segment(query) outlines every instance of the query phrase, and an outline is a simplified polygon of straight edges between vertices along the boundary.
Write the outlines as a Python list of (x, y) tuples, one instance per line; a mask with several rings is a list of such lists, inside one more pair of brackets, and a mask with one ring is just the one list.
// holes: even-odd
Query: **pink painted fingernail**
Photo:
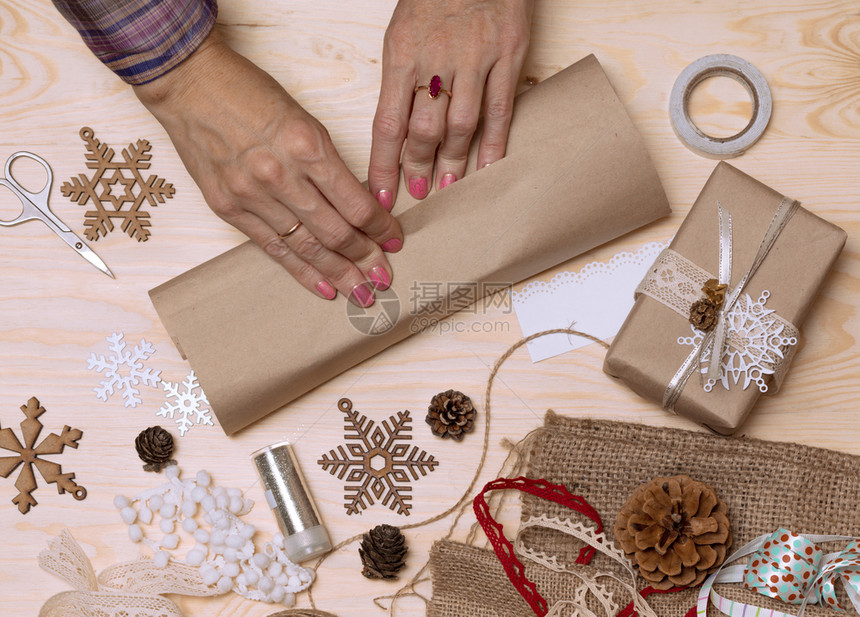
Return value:
[(364, 282), (354, 287), (350, 293), (349, 300), (354, 304), (362, 308), (366, 308), (372, 305), (374, 301), (373, 288), (372, 284), (368, 282)]
[(382, 266), (375, 266), (370, 273), (370, 278), (377, 290), (385, 290), (389, 288), (391, 283), (391, 278), (388, 272)]
[(414, 178), (409, 181), (409, 191), (411, 195), (417, 199), (422, 199), (426, 197), (428, 192), (427, 183), (427, 179), (422, 177), (418, 178)]
[(402, 247), (402, 241), (397, 238), (392, 238), (381, 245), (382, 250), (389, 253), (395, 253), (399, 251)]
[(440, 189), (446, 187), (451, 184), (457, 180), (456, 176), (452, 173), (447, 173), (443, 175), (440, 184)]
[(388, 190), (382, 189), (376, 193), (376, 198), (379, 203), (389, 212), (392, 210), (393, 204), (392, 194)]
[(326, 281), (322, 281), (317, 284), (317, 289), (325, 298), (330, 300), (335, 298), (337, 293), (334, 287)]

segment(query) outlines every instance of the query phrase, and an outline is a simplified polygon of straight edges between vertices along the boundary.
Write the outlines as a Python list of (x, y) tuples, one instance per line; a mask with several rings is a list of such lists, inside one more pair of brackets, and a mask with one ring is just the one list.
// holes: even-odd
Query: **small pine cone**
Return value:
[(716, 304), (709, 299), (700, 299), (692, 304), (689, 317), (689, 321), (696, 329), (707, 332), (714, 328), (716, 324), (718, 312)]
[(139, 457), (146, 465), (142, 468), (146, 471), (159, 471), (167, 465), (177, 463), (171, 459), (174, 448), (174, 441), (172, 435), (166, 430), (159, 426), (154, 426), (141, 431), (135, 440), (135, 446)]
[(451, 438), (460, 442), (464, 435), (473, 429), (474, 419), (476, 412), (470, 398), (461, 392), (450, 389), (434, 396), (428, 408), (428, 413), (425, 419), (433, 434), (442, 438)]
[(614, 528), (616, 539), (628, 556), (638, 568), (640, 573), (655, 589), (664, 590), (676, 586), (685, 587), (699, 585), (722, 564), (732, 540), (726, 507), (710, 486), (683, 476), (663, 477), (639, 486), (619, 512)]
[(359, 553), (363, 566), (362, 574), (367, 578), (376, 579), (390, 579), (397, 578), (396, 572), (404, 567), (404, 558), (409, 548), (405, 545), (405, 538), (397, 527), (385, 524), (381, 524), (363, 535)]

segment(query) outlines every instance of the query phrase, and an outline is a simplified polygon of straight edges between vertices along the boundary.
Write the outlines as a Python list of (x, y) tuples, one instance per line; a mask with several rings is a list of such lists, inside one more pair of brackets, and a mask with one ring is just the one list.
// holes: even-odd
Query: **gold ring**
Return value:
[(286, 233), (278, 235), (280, 239), (284, 240), (291, 235), (297, 231), (303, 222), (299, 221), (293, 225)]
[(440, 93), (446, 94), (450, 99), (452, 95), (451, 91), (446, 89), (442, 88), (442, 84), (441, 79), (438, 75), (434, 75), (431, 79), (428, 85), (420, 85), (415, 87), (414, 92), (415, 93), (426, 88), (431, 99), (437, 99)]

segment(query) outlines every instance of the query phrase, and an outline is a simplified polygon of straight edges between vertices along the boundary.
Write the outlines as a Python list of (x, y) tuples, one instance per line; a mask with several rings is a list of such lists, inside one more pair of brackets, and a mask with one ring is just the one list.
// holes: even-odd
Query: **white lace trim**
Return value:
[(666, 243), (651, 242), (644, 245), (635, 252), (620, 252), (615, 255), (607, 262), (594, 261), (586, 265), (578, 272), (567, 271), (557, 274), (549, 281), (535, 281), (528, 284), (519, 291), (511, 291), (514, 302), (524, 303), (534, 296), (553, 295), (561, 288), (571, 286), (582, 286), (591, 278), (601, 275), (614, 275), (622, 268), (626, 266), (641, 266), (653, 262), (655, 258), (667, 245)]
[(211, 596), (219, 594), (217, 588), (205, 584), (196, 568), (184, 564), (172, 562), (161, 568), (157, 567), (147, 558), (111, 566), (96, 577), (89, 560), (81, 548), (67, 530), (63, 530), (60, 535), (49, 542), (49, 548), (41, 552), (38, 557), (39, 565), (47, 571), (63, 579), (73, 587), (74, 591), (61, 592), (48, 600), (40, 611), (39, 617), (67, 617), (73, 615), (132, 615), (136, 617), (182, 617), (182, 613), (174, 603), (162, 594), (173, 594), (197, 596)]
[[(514, 551), (525, 558), (556, 572), (570, 574), (581, 580), (582, 584), (576, 588), (573, 598), (560, 600), (553, 605), (547, 615), (549, 617), (559, 617), (564, 614), (563, 610), (569, 607), (571, 616), (580, 617), (597, 617), (585, 604), (590, 593), (603, 608), (605, 617), (615, 617), (621, 607), (614, 602), (612, 592), (604, 585), (597, 581), (602, 578), (609, 578), (620, 584), (629, 593), (634, 604), (634, 608), (641, 617), (657, 617), (653, 610), (638, 592), (636, 585), (636, 573), (626, 556), (605, 536), (578, 522), (542, 515), (531, 517), (522, 523), (514, 544)], [(571, 536), (603, 553), (623, 566), (630, 578), (629, 583), (608, 572), (597, 572), (591, 573), (581, 568), (571, 568), (569, 564), (560, 563), (557, 557), (524, 545), (522, 540), (523, 532), (532, 527), (540, 527), (552, 529)]]
[[(666, 245), (662, 243), (652, 242), (632, 252), (619, 252), (607, 262), (592, 262), (577, 272), (563, 272), (555, 275), (550, 281), (533, 281), (518, 292), (512, 292), (511, 298), (523, 336), (551, 329), (568, 328), (575, 323), (575, 328), (605, 340), (616, 335), (633, 306), (635, 289), (653, 260)], [(538, 338), (528, 343), (528, 349), (533, 363), (588, 345), (592, 341), (579, 337), (557, 334)]]
[(702, 288), (705, 282), (714, 277), (709, 273), (672, 249), (667, 248), (661, 252), (636, 289), (636, 296), (643, 294), (656, 300), (684, 317), (689, 317), (690, 308), (692, 304), (703, 297)]

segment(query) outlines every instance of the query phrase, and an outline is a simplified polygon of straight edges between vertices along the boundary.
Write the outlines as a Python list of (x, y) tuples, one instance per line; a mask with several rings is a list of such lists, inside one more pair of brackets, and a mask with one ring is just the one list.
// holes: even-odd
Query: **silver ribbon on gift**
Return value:
[[(729, 287), (724, 304), (719, 310), (715, 328), (705, 334), (683, 362), (666, 387), (663, 398), (663, 408), (674, 412), (674, 407), (689, 379), (703, 363), (703, 358), (710, 357), (707, 372), (708, 380), (717, 381), (721, 376), (721, 360), (731, 334), (727, 317), (769, 253), (780, 234), (799, 206), (797, 201), (787, 198), (783, 198), (762, 239), (754, 259), (734, 288)], [(714, 277), (668, 248), (655, 262), (656, 266), (651, 268), (637, 289), (637, 294), (643, 293), (659, 301), (682, 315), (687, 316), (691, 302), (687, 302), (680, 306), (677, 294), (667, 293), (666, 289), (672, 285), (659, 284), (659, 277), (665, 276), (659, 265), (665, 259), (681, 262), (684, 273), (691, 282)], [(731, 285), (732, 267), (732, 222), (730, 213), (718, 203), (719, 223), (719, 265), (718, 280), (719, 284)], [(795, 327), (785, 320), (773, 315), (795, 332)]]

